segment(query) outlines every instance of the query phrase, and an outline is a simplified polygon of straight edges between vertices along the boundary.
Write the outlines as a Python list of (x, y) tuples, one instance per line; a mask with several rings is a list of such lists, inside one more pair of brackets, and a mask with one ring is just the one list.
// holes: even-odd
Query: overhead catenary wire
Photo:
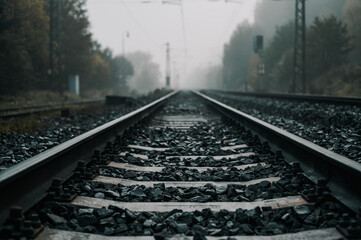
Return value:
[[(185, 0), (128, 0), (113, 0), (115, 1), (107, 0), (89, 0), (90, 2), (102, 4), (111, 3), (122, 3), (126, 10), (130, 16), (138, 26), (150, 40), (154, 43), (159, 47), (162, 45), (155, 41), (145, 29), (141, 23), (137, 20), (127, 5), (127, 4), (132, 3), (143, 4), (152, 3), (171, 4), (180, 5), (181, 19), (182, 29), (183, 41), (185, 48), (185, 54), (187, 54), (187, 45), (186, 28), (185, 23), (184, 8), (183, 3), (184, 5)], [(219, 38), (217, 42), (218, 46), (222, 40), (224, 35), (229, 31), (231, 24), (239, 13), (242, 7), (237, 8), (239, 9), (235, 9), (226, 25), (225, 30)], [(238, 3), (243, 3), (243, 0), (198, 0), (199, 3), (200, 1), (206, 2), (211, 2)], [(192, 0), (192, 2), (197, 1), (197, 0)]]
[[(131, 7), (137, 4), (165, 4), (178, 5), (180, 8), (180, 18), (182, 26), (181, 27), (181, 31), (184, 45), (182, 54), (176, 54), (175, 58), (183, 58), (183, 66), (185, 70), (187, 67), (187, 59), (193, 58), (196, 56), (189, 56), (188, 53), (189, 49), (187, 43), (187, 38), (186, 13), (188, 5), (184, 4), (191, 4), (197, 2), (209, 2), (209, 4), (225, 4), (242, 3), (242, 0), (233, 0), (235, 1), (221, 0), (216, 1), (208, 0), (112, 0), (88, 0), (89, 2), (94, 3), (120, 3), (124, 6), (124, 10), (126, 10), (129, 16), (146, 37), (148, 38), (150, 42), (163, 50), (164, 44), (159, 42), (152, 33), (152, 31), (148, 31), (144, 26), (137, 15), (134, 15), (134, 10), (133, 12)], [(223, 41), (227, 34), (234, 25), (233, 23), (241, 11), (243, 6), (240, 4), (238, 4), (242, 6), (235, 6), (235, 9), (229, 9), (234, 12), (232, 12), (227, 23), (222, 30), (222, 35), (214, 40), (216, 40), (217, 45), (221, 45)], [(217, 50), (217, 54), (212, 53), (212, 56), (221, 55), (221, 50)], [(223, 48), (223, 45), (218, 48)], [(135, 4), (130, 6), (129, 4)], [(211, 54), (205, 54), (208, 56)]]
[(159, 43), (155, 40), (153, 38), (146, 30), (143, 26), (137, 19), (129, 8), (126, 3), (126, 1), (122, 0), (121, 1), (125, 9), (128, 13), (128, 14), (138, 26), (141, 31), (148, 37), (153, 44), (160, 48), (162, 48), (162, 44)]
[[(181, 10), (180, 8), (181, 12), (182, 29), (183, 34), (183, 38), (185, 50), (185, 55), (187, 56), (188, 54), (186, 38), (186, 33), (185, 24), (184, 15), (183, 0), (181, 0), (181, 6), (180, 4)], [(187, 71), (187, 61), (184, 61), (184, 69), (186, 73)]]
[(180, 6), (181, 8), (181, 16), (182, 26), (183, 38), (185, 49), (186, 53), (187, 52), (187, 48), (186, 35), (185, 25), (184, 14), (184, 10), (183, 3), (182, 1)]
[(239, 13), (241, 10), (242, 6), (239, 6), (236, 10), (235, 8), (231, 16), (227, 22), (224, 28), (223, 28), (224, 30), (220, 36), (219, 37), (217, 41), (215, 46), (219, 46), (221, 43), (227, 32), (229, 32), (229, 31), (232, 26), (232, 21), (233, 23), (235, 19), (239, 14)]

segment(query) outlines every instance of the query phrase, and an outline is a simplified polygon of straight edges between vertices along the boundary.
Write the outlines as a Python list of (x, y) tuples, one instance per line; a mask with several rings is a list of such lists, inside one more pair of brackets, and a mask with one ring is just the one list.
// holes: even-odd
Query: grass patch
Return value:
[(20, 117), (11, 119), (1, 120), (0, 118), (0, 133), (11, 133), (15, 132), (20, 133), (25, 133), (23, 132), (32, 133), (38, 131), (46, 127), (46, 125), (44, 121), (41, 120), (45, 117), (44, 116), (37, 114), (38, 115), (32, 114), (31, 115), (24, 117)]
[(66, 92), (65, 92), (62, 97), (59, 93), (50, 91), (29, 91), (25, 92), (20, 92), (15, 95), (5, 95), (1, 96), (0, 101), (0, 108), (8, 108), (24, 106), (45, 105), (62, 103), (74, 101), (79, 101), (83, 99), (79, 96)]
[[(9, 119), (0, 119), (0, 133), (33, 133), (50, 127), (48, 119), (52, 118), (56, 119), (61, 117), (61, 110), (53, 111), (28, 115), (29, 116), (20, 117)], [(92, 104), (88, 105), (72, 105), (65, 107), (70, 109), (70, 115), (93, 114), (98, 114), (108, 110), (110, 108), (102, 104)]]

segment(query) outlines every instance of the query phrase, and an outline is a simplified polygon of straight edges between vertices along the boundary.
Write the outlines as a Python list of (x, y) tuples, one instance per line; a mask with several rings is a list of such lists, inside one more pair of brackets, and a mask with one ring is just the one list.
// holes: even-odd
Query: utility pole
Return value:
[(61, 30), (61, 4), (62, 0), (57, 0), (57, 28), (58, 45), (57, 49), (58, 63), (58, 86), (60, 94), (62, 95), (63, 91), (62, 86), (62, 53)]
[(172, 74), (173, 84), (173, 88), (175, 89), (179, 87), (178, 84), (179, 84), (177, 74), (176, 67), (176, 63), (173, 59), (172, 64)]
[(306, 33), (305, 18), (305, 0), (295, 0), (295, 16), (294, 49), (294, 53), (293, 76), (291, 90), (292, 93), (296, 93), (298, 84), (302, 83), (301, 84), (301, 89), (302, 93), (306, 93), (306, 78), (305, 74), (306, 70), (306, 63), (305, 56), (306, 46), (305, 41), (306, 41), (305, 37)]
[[(265, 65), (263, 59), (263, 37), (262, 35), (258, 35), (254, 37), (253, 46), (254, 52), (258, 54), (259, 58), (259, 62), (257, 68), (258, 79), (260, 87), (259, 90), (262, 92), (266, 91), (266, 84), (264, 80), (265, 70)], [(246, 93), (248, 89), (248, 82), (246, 78), (245, 85), (245, 91)]]
[(54, 34), (54, 28), (53, 30), (54, 24), (54, 0), (49, 0), (49, 22), (49, 61), (48, 76), (50, 81), (50, 83), (53, 78), (53, 60), (54, 38), (53, 40)]
[(169, 43), (166, 43), (166, 87), (169, 88), (170, 86), (170, 56)]

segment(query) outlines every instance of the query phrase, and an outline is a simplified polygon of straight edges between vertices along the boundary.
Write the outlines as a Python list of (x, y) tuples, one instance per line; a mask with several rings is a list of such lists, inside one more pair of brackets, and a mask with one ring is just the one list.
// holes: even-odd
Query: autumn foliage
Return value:
[[(57, 16), (57, 5), (60, 1), (54, 0), (0, 0), (0, 93), (16, 93), (17, 91), (33, 89), (65, 91), (67, 87), (68, 77), (72, 75), (80, 75), (80, 90), (95, 89), (99, 90), (112, 88), (122, 92), (126, 91), (125, 79), (134, 73), (130, 62), (125, 59), (120, 62), (114, 57), (109, 49), (104, 49), (93, 39), (89, 29), (89, 23), (84, 0), (71, 0), (61, 1), (61, 15)], [(53, 55), (52, 59), (53, 67), (51, 72), (49, 53), (50, 48), (49, 44), (50, 38), (49, 32), (50, 20), (50, 1), (53, 1), (54, 12), (53, 35), (54, 43), (52, 47)], [(58, 18), (61, 23), (60, 36), (58, 30)]]

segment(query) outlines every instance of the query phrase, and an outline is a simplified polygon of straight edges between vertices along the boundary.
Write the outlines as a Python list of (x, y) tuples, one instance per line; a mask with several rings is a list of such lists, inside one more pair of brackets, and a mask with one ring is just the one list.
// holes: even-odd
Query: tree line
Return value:
[[(80, 81), (80, 89), (85, 90), (98, 89), (96, 90), (113, 89), (119, 92), (127, 92), (126, 80), (134, 73), (133, 65), (124, 56), (114, 56), (109, 48), (104, 48), (94, 39), (89, 31), (89, 22), (85, 5), (86, 0), (69, 0), (65, 1), (51, 0), (0, 0), (0, 92), (9, 94), (24, 90), (34, 89), (63, 91), (67, 89), (67, 84), (69, 75), (79, 75)], [(53, 34), (49, 34), (52, 27)], [(60, 18), (60, 29), (58, 23)], [(60, 7), (60, 11), (56, 10)]]
[[(312, 15), (306, 14), (308, 18), (313, 17), (312, 23), (307, 25), (306, 34), (306, 92), (314, 94), (347, 95), (361, 95), (361, 14), (361, 2), (357, 0), (333, 1), (333, 9), (326, 11), (320, 6), (319, 12), (314, 6)], [(233, 33), (229, 43), (224, 48), (222, 76), (224, 88), (229, 89), (247, 90), (257, 91), (280, 92), (290, 92), (293, 74), (293, 46), (294, 22), (290, 21), (283, 23), (276, 27), (274, 34), (265, 40), (264, 50), (262, 55), (265, 68), (264, 76), (259, 76), (257, 67), (260, 62), (260, 56), (252, 51), (253, 36), (258, 35), (262, 30), (262, 22), (256, 22), (255, 24), (241, 23)], [(266, 9), (268, 2), (264, 1), (259, 4), (258, 9)], [(268, 7), (268, 12), (272, 12)], [(312, 4), (312, 2), (305, 3)]]

